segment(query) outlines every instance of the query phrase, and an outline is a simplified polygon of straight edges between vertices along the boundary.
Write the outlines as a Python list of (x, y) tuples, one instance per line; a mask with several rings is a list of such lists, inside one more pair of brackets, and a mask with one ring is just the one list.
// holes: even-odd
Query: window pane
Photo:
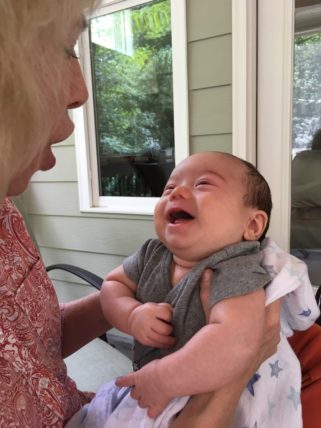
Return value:
[(173, 108), (171, 31), (170, 0), (156, 0), (138, 6), (101, 16), (90, 21), (90, 44), (92, 68), (98, 166), (100, 177), (100, 196), (160, 196), (164, 185), (174, 166), (174, 131)]
[(293, 125), (292, 166), (291, 239), (291, 248), (293, 253), (303, 259), (308, 265), (312, 284), (321, 284), (321, 158), (321, 33), (317, 33), (297, 36), (295, 42), (294, 86), (293, 101)]

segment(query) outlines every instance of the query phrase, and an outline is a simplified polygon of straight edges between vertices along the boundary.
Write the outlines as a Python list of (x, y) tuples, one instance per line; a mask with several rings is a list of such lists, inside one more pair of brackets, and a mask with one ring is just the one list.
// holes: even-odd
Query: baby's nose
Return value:
[(188, 186), (183, 185), (179, 185), (174, 188), (170, 195), (172, 199), (179, 198), (186, 199), (190, 197), (191, 192)]

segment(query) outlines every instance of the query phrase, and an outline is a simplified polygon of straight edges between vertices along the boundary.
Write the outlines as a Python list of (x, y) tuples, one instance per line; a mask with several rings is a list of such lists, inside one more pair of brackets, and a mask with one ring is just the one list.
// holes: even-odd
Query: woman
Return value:
[[(0, 427), (10, 426), (28, 428), (49, 427), (61, 427), (91, 397), (77, 391), (75, 384), (67, 375), (63, 359), (109, 328), (102, 314), (97, 293), (59, 307), (53, 288), (39, 255), (24, 227), (21, 217), (7, 196), (19, 195), (25, 190), (33, 173), (38, 170), (48, 170), (56, 164), (51, 145), (67, 138), (73, 132), (73, 124), (68, 115), (68, 110), (81, 106), (87, 99), (87, 91), (73, 47), (84, 25), (83, 14), (89, 12), (95, 5), (95, 0), (0, 0), (0, 209)], [(200, 417), (198, 409), (211, 408), (211, 427), (223, 427), (228, 426), (239, 396), (256, 365), (254, 361), (252, 370), (230, 386), (210, 397), (200, 397), (189, 405), (176, 422), (186, 427), (185, 414), (191, 420)], [(267, 312), (267, 341), (261, 346), (264, 357), (270, 355), (278, 340), (279, 309), (274, 305)], [(209, 281), (205, 279), (202, 286), (202, 293), (207, 300), (206, 288)]]
[(94, 6), (94, 0), (14, 0), (8, 1), (0, 0), (0, 113), (1, 117), (0, 136), (0, 195), (2, 204), (0, 210), (0, 278), (1, 283), (0, 300), (0, 379), (0, 426), (42, 427), (49, 426), (60, 427), (85, 402), (90, 398), (78, 392), (73, 381), (67, 376), (63, 358), (101, 334), (109, 328), (102, 315), (97, 293), (59, 308), (53, 289), (36, 249), (28, 236), (21, 219), (14, 206), (5, 196), (17, 195), (25, 190), (33, 173), (38, 170), (48, 170), (56, 164), (51, 145), (67, 138), (72, 132), (74, 126), (69, 117), (67, 110), (81, 106), (87, 100), (87, 91), (74, 50), (74, 46), (83, 27), (83, 13)]

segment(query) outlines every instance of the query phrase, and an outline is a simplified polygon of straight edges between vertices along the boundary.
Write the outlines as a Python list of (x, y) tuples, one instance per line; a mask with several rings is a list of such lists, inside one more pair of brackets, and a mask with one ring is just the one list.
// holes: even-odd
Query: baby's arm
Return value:
[(172, 309), (171, 305), (164, 303), (150, 303), (142, 304), (135, 298), (135, 294), (137, 286), (124, 272), (123, 266), (119, 266), (108, 275), (103, 283), (100, 296), (101, 306), (105, 317), (109, 323), (120, 330), (134, 336), (141, 344), (160, 348), (173, 346), (175, 342), (175, 338), (171, 336), (172, 331), (172, 327), (170, 323), (172, 318)]
[(193, 336), (185, 346), (176, 352), (161, 359), (150, 363), (138, 371), (118, 380), (117, 385), (122, 386), (134, 386), (132, 393), (133, 398), (138, 399), (140, 406), (149, 408), (149, 415), (153, 417), (157, 416), (171, 399), (177, 396), (192, 395), (216, 390), (228, 384), (241, 375), (248, 369), (255, 355), (259, 350), (264, 329), (265, 309), (265, 297), (264, 290), (259, 290), (247, 295), (226, 299), (216, 304), (210, 311), (209, 323)]
[(178, 417), (171, 426), (171, 428), (231, 428), (234, 417), (234, 414), (241, 395), (250, 379), (254, 373), (265, 360), (273, 355), (277, 350), (277, 346), (280, 341), (280, 316), (281, 300), (276, 300), (265, 308), (265, 323), (262, 343), (259, 351), (255, 357), (249, 369), (240, 378), (236, 378), (232, 383), (214, 392), (197, 395), (193, 396)]

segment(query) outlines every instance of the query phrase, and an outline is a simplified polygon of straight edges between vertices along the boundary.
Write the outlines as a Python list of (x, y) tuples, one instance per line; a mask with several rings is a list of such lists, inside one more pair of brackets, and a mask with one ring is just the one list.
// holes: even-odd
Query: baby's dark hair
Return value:
[(272, 208), (272, 198), (270, 188), (267, 182), (254, 165), (247, 161), (240, 159), (241, 162), (246, 166), (247, 170), (247, 175), (246, 177), (247, 181), (246, 185), (248, 190), (244, 196), (244, 201), (247, 206), (254, 207), (265, 212), (268, 216), (268, 220), (265, 228), (262, 234), (258, 239), (261, 243), (265, 237), (270, 223), (270, 219)]

